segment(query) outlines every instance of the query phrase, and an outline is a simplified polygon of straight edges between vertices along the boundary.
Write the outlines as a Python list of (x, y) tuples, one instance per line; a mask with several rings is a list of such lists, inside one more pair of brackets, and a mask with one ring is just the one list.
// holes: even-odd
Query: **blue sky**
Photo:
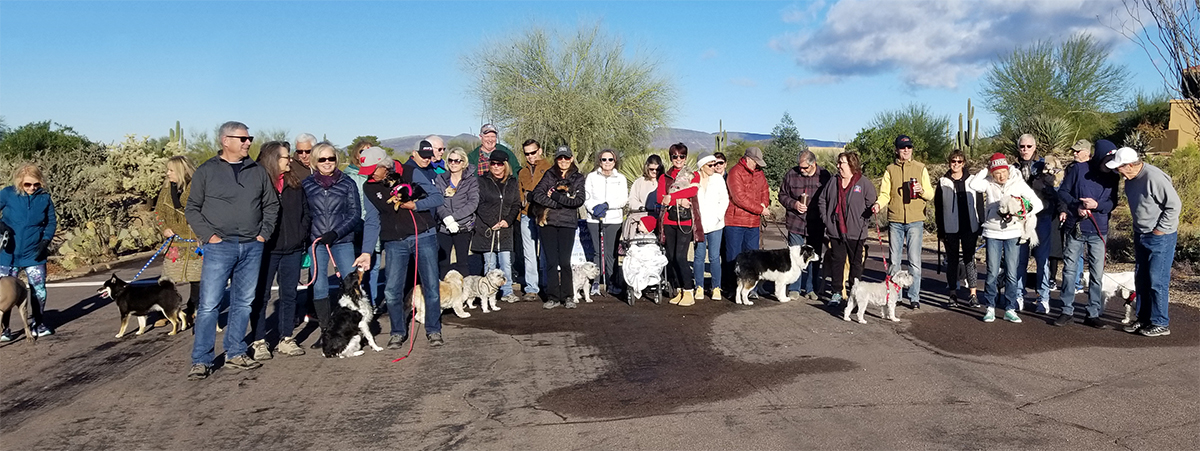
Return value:
[(578, 26), (599, 23), (605, 32), (623, 39), (631, 54), (655, 61), (679, 91), (671, 126), (712, 132), (722, 119), (726, 130), (768, 133), (787, 110), (804, 138), (848, 141), (878, 112), (918, 101), (955, 120), (971, 96), (984, 129), (994, 126), (994, 115), (980, 104), (980, 79), (991, 60), (1038, 39), (1062, 40), (1082, 30), (1113, 46), (1115, 59), (1131, 68), (1130, 90), (1162, 91), (1162, 79), (1143, 52), (1108, 27), (1121, 7), (1120, 0), (843, 0), (796, 2), (0, 2), (0, 115), (10, 127), (47, 119), (70, 126), (94, 140), (111, 143), (129, 134), (161, 136), (179, 120), (187, 131), (211, 130), (225, 120), (240, 120), (255, 130), (280, 129), (324, 135), (340, 146), (366, 133), (384, 138), (412, 135), (474, 133), (485, 119), (470, 92), (473, 79), (462, 62), (465, 55), (512, 38), (531, 25), (571, 32)]

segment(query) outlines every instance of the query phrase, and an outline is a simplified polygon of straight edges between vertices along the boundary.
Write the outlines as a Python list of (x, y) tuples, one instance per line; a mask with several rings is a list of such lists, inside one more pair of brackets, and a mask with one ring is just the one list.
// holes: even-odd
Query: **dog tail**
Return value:
[(464, 277), (458, 271), (454, 270), (449, 270), (443, 280), (444, 282), (457, 284), (461, 285), (463, 281)]
[(167, 276), (159, 276), (158, 283), (159, 285), (165, 287), (174, 287), (175, 282)]

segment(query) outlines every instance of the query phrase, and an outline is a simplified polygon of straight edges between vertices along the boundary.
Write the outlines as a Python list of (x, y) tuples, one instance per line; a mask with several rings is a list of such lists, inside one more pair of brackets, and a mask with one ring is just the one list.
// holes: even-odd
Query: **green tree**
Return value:
[(49, 150), (54, 151), (63, 151), (86, 147), (92, 144), (87, 138), (74, 131), (71, 127), (61, 125), (48, 120), (28, 124), (6, 133), (0, 141), (0, 159), (9, 160), (30, 160), (38, 153)]
[(993, 64), (985, 76), (983, 94), (986, 105), (999, 116), (1002, 124), (1014, 125), (1027, 118), (1039, 115), (1064, 118), (1071, 124), (1076, 138), (1096, 138), (1112, 130), (1113, 119), (1102, 114), (1119, 104), (1129, 76), (1126, 66), (1107, 62), (1111, 53), (1110, 48), (1095, 41), (1089, 34), (1075, 36), (1056, 46), (1048, 41), (1039, 41), (1028, 47), (1018, 49)]
[(925, 104), (910, 104), (902, 108), (878, 113), (868, 126), (858, 133), (853, 141), (847, 144), (847, 149), (859, 152), (862, 160), (864, 173), (873, 178), (880, 177), (887, 165), (895, 160), (895, 139), (901, 134), (909, 136), (913, 142), (915, 160), (926, 162), (943, 162), (953, 147), (949, 127), (949, 115), (935, 116)]
[(770, 186), (780, 187), (785, 173), (797, 164), (797, 159), (800, 152), (808, 149), (808, 145), (800, 135), (789, 113), (785, 112), (780, 121), (774, 128), (771, 134), (773, 138), (763, 151), (766, 165), (764, 171)]
[(649, 144), (653, 129), (666, 125), (675, 91), (669, 79), (659, 74), (657, 64), (650, 60), (629, 58), (621, 40), (605, 36), (598, 26), (580, 27), (571, 37), (533, 26), (508, 42), (489, 44), (465, 59), (466, 66), (475, 76), (474, 91), (481, 103), (484, 115), (506, 131), (509, 142), (519, 143), (528, 138), (538, 139), (547, 150), (562, 144), (570, 145), (579, 161), (588, 161), (601, 148), (609, 147), (623, 151), (642, 150)]

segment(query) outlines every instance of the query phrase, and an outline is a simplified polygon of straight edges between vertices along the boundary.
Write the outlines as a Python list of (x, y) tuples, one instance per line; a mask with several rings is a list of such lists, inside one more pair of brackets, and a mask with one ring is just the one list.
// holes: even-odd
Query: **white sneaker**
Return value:
[(1038, 302), (1034, 312), (1043, 314), (1050, 313), (1050, 309), (1048, 300), (1045, 301)]
[(268, 345), (265, 340), (259, 340), (252, 342), (251, 347), (253, 354), (252, 358), (257, 361), (268, 360), (272, 358)]

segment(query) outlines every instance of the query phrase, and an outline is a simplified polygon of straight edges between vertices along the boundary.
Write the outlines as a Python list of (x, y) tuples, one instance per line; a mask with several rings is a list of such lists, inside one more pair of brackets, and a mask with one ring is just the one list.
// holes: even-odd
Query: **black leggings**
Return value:
[(864, 267), (863, 256), (863, 250), (864, 240), (844, 240), (833, 238), (829, 242), (829, 249), (826, 254), (825, 269), (832, 282), (829, 289), (832, 294), (841, 294), (843, 289), (846, 288), (845, 269), (849, 257), (849, 280), (861, 279)]
[(688, 251), (693, 241), (692, 226), (664, 225), (663, 228), (665, 236), (665, 250), (668, 261), (667, 270), (668, 281), (672, 287), (687, 290), (694, 290), (694, 279), (688, 259)]
[(546, 262), (546, 286), (548, 302), (562, 302), (572, 299), (572, 279), (571, 256), (576, 228), (570, 227), (547, 226), (541, 227), (541, 242)]
[(978, 236), (970, 232), (945, 234), (944, 241), (946, 246), (948, 270), (946, 274), (948, 288), (952, 293), (957, 283), (961, 278), (965, 278), (969, 289), (975, 288), (977, 283), (977, 270), (974, 256), (976, 248)]
[[(471, 234), (465, 231), (461, 231), (452, 235), (440, 232), (437, 234), (439, 245), (438, 261), (439, 265), (439, 276), (443, 279), (450, 270), (455, 270), (464, 276), (472, 275), (468, 270), (468, 254)], [(455, 257), (455, 263), (451, 264), (450, 259), (452, 251)]]

